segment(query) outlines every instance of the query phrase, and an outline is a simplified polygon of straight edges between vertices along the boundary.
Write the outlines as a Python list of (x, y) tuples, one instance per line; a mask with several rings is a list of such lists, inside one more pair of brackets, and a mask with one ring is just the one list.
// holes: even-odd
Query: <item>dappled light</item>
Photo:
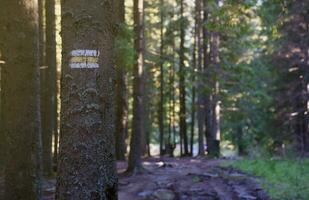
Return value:
[(242, 1), (220, 0), (23, 0), (0, 0), (0, 200), (212, 200), (305, 200), (309, 199), (309, 2), (305, 0), (248, 0)]

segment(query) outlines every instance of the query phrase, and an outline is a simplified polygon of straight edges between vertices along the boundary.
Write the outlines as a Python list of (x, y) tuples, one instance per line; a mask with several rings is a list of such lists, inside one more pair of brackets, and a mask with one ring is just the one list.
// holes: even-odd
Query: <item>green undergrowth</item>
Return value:
[(309, 159), (288, 159), (276, 160), (268, 159), (252, 160), (242, 159), (244, 160), (237, 161), (230, 165), (232, 167), (243, 171), (252, 175), (256, 176), (260, 182), (261, 186), (266, 190), (272, 199), (279, 200), (309, 200)]

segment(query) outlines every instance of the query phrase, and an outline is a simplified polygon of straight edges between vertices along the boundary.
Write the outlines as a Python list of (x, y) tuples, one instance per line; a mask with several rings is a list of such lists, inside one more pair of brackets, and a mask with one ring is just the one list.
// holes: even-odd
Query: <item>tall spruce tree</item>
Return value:
[(4, 164), (5, 172), (5, 184), (4, 199), (17, 200), (23, 199), (28, 200), (41, 199), (41, 152), (42, 154), (40, 115), (40, 80), (39, 57), (39, 41), (38, 0), (4, 0), (0, 2), (0, 12), (4, 17), (0, 17), (0, 38), (1, 58), (2, 62), (1, 71), (1, 138), (4, 138), (5, 160)]
[(137, 173), (141, 172), (142, 168), (141, 155), (141, 148), (142, 142), (141, 140), (144, 128), (143, 127), (143, 118), (142, 114), (144, 109), (143, 108), (144, 104), (143, 103), (143, 84), (144, 62), (144, 50), (143, 52), (144, 46), (144, 0), (134, 0), (134, 6), (133, 10), (134, 14), (134, 31), (135, 35), (134, 42), (134, 47), (136, 52), (135, 61), (133, 72), (133, 109), (132, 132), (130, 146), (129, 160), (128, 167), (127, 171), (131, 173)]
[(60, 149), (58, 161), (58, 169), (56, 199), (97, 199), (106, 200), (117, 199), (117, 183), (115, 159), (114, 138), (114, 99), (115, 81), (114, 58), (114, 31), (116, 27), (114, 22), (115, 6), (112, 0), (103, 1), (93, 0), (86, 1), (80, 0), (67, 0), (62, 2), (62, 28), (63, 62), (62, 71), (61, 128)]
[(181, 139), (180, 140), (182, 148), (182, 154), (187, 155), (189, 154), (187, 129), (186, 114), (186, 89), (185, 82), (186, 78), (185, 71), (185, 21), (184, 10), (185, 6), (184, 4), (184, 0), (180, 0), (180, 40), (179, 61), (179, 75), (180, 105), (180, 110), (179, 114), (180, 122), (179, 121), (180, 135)]

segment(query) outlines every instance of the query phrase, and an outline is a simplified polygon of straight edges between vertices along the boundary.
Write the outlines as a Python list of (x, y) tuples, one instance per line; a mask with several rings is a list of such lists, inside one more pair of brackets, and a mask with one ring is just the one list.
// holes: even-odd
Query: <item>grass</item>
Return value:
[(281, 200), (309, 200), (309, 159), (301, 160), (273, 160), (269, 159), (253, 160), (248, 160), (244, 159), (244, 160), (237, 161), (231, 165), (235, 168), (239, 169), (252, 175), (259, 177), (260, 182), (262, 186), (268, 193), (272, 199)]

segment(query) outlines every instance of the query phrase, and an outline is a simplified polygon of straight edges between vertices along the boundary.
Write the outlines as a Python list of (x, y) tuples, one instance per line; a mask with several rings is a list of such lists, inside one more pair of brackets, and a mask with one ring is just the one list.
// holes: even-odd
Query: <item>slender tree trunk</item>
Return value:
[(143, 52), (144, 44), (143, 46), (144, 40), (144, 0), (134, 0), (134, 27), (135, 37), (134, 46), (136, 53), (133, 75), (134, 76), (133, 87), (133, 114), (132, 129), (132, 133), (130, 147), (129, 160), (128, 167), (127, 171), (131, 173), (138, 173), (142, 170), (141, 153), (141, 139), (143, 128), (142, 129), (143, 124), (142, 120), (143, 102), (143, 85), (144, 59)]
[(164, 25), (164, 15), (163, 11), (164, 5), (164, 0), (160, 0), (160, 38), (161, 42), (160, 47), (160, 94), (159, 113), (159, 122), (160, 142), (160, 153), (161, 157), (163, 155), (165, 150), (164, 145), (164, 68), (163, 70), (164, 62), (163, 56), (164, 50), (164, 35), (163, 31)]
[[(198, 31), (197, 26), (198, 28), (197, 20), (195, 20), (194, 35), (193, 50), (192, 57), (192, 63), (193, 67), (192, 72), (192, 82), (193, 84), (192, 89), (192, 93), (191, 102), (192, 100), (191, 107), (191, 129), (190, 148), (190, 152), (191, 156), (193, 156), (194, 144), (194, 135), (195, 127), (196, 109), (196, 83), (195, 85), (196, 79), (196, 74), (195, 76), (196, 68), (196, 59), (197, 41), (197, 37)], [(194, 11), (197, 12), (197, 10)]]
[(214, 138), (212, 149), (213, 147), (213, 153), (209, 153), (217, 157), (220, 155), (220, 136), (221, 138), (220, 129), (220, 107), (219, 94), (220, 86), (218, 78), (219, 64), (219, 35), (216, 31), (214, 34), (213, 32), (212, 51), (213, 63), (216, 69), (215, 68), (216, 74), (214, 80), (214, 90), (212, 102), (213, 116), (212, 135), (213, 140)]
[[(56, 46), (55, 29), (56, 31), (55, 22), (55, 0), (48, 0), (41, 6), (43, 11), (45, 7), (46, 12), (42, 12), (42, 21), (47, 25), (40, 30), (46, 31), (43, 42), (47, 42), (43, 45), (45, 51), (40, 51), (42, 52), (41, 56), (45, 58), (41, 65), (45, 66), (41, 71), (44, 75), (44, 79), (42, 83), (44, 83), (42, 91), (42, 115), (43, 133), (42, 137), (43, 141), (43, 163), (44, 175), (49, 176), (52, 172), (52, 137), (56, 130), (57, 132), (57, 103), (56, 78), (57, 74), (56, 57)], [(46, 6), (43, 8), (44, 4)], [(45, 17), (45, 21), (43, 17)]]
[(6, 17), (0, 17), (0, 40), (2, 66), (1, 82), (1, 133), (4, 134), (5, 142), (4, 150), (6, 150), (5, 165), (5, 190), (4, 199), (11, 200), (28, 200), (41, 199), (41, 178), (42, 174), (41, 157), (42, 152), (40, 102), (40, 80), (39, 57), (39, 31), (38, 4), (38, 0), (2, 0), (0, 3), (0, 11), (1, 15)]
[(169, 151), (168, 153), (170, 157), (173, 157), (174, 155), (174, 151), (176, 147), (176, 125), (175, 121), (176, 117), (175, 107), (176, 105), (176, 101), (175, 82), (175, 78), (176, 72), (175, 68), (176, 64), (175, 53), (176, 53), (175, 40), (175, 35), (173, 32), (172, 50), (173, 56), (173, 60), (171, 65), (170, 74), (170, 99), (171, 103), (170, 110), (170, 133), (171, 131), (169, 138)]
[[(191, 117), (191, 130), (190, 147), (190, 153), (193, 157), (194, 143), (194, 139), (195, 125), (196, 109), (196, 88), (197, 87), (193, 86), (192, 91), (192, 100)], [(193, 82), (195, 81), (195, 78), (192, 79), (194, 79)]]
[(189, 154), (188, 143), (187, 127), (186, 120), (186, 97), (185, 76), (185, 49), (184, 45), (185, 41), (185, 28), (184, 7), (184, 0), (180, 0), (181, 7), (180, 12), (181, 16), (180, 31), (180, 44), (179, 57), (180, 61), (179, 72), (179, 79), (180, 99), (180, 114), (179, 112), (180, 118), (180, 122), (179, 127), (180, 125), (181, 147), (183, 143), (184, 156)]
[[(309, 108), (309, 63), (309, 38), (307, 37), (306, 36), (303, 40), (304, 47), (303, 48), (303, 52), (305, 52), (305, 56), (304, 54), (305, 60), (304, 65), (306, 66), (304, 70), (304, 110), (305, 108), (304, 117), (304, 123), (305, 129), (304, 136), (303, 141), (304, 139), (304, 150), (306, 154), (309, 153)], [(304, 20), (308, 22), (309, 18), (309, 12), (305, 13), (307, 14), (304, 13), (303, 18), (304, 16)], [(307, 23), (305, 31), (307, 34), (308, 36), (309, 32), (309, 23)]]
[[(204, 145), (205, 120), (206, 116), (205, 101), (205, 87), (204, 82), (205, 68), (207, 64), (207, 60), (205, 58), (204, 61), (204, 67), (203, 64), (203, 50), (205, 51), (204, 56), (207, 57), (207, 43), (203, 43), (202, 36), (207, 37), (207, 32), (206, 27), (204, 28), (202, 21), (202, 2), (201, 0), (197, 0), (196, 3), (196, 9), (197, 15), (196, 13), (197, 29), (197, 37), (198, 59), (198, 71), (200, 75), (199, 77), (198, 84), (198, 109), (197, 113), (198, 125), (198, 154), (199, 156), (203, 156), (205, 152)], [(205, 16), (207, 17), (207, 14), (204, 14), (204, 18)], [(207, 18), (205, 18), (205, 22), (206, 20)], [(203, 41), (207, 41), (206, 39)]]
[(245, 153), (245, 148), (243, 138), (243, 128), (241, 123), (240, 122), (237, 128), (237, 139), (238, 155), (241, 156), (245, 156), (246, 152)]
[(142, 114), (141, 112), (143, 121), (141, 140), (141, 155), (150, 157), (151, 155), (150, 150), (151, 152), (150, 145), (150, 134), (151, 130), (150, 129), (151, 125), (150, 116), (151, 98), (149, 93), (147, 85), (148, 85), (147, 80), (151, 80), (151, 75), (149, 71), (149, 69), (145, 69), (143, 73), (142, 81), (143, 85), (142, 86), (143, 96)]
[[(220, 107), (219, 94), (220, 86), (218, 78), (220, 74), (219, 73), (220, 69), (219, 64), (219, 55), (220, 37), (218, 31), (214, 31), (210, 33), (211, 37), (210, 44), (210, 60), (212, 64), (212, 69), (208, 68), (210, 71), (210, 75), (208, 78), (210, 81), (209, 85), (210, 87), (209, 93), (207, 99), (207, 113), (206, 126), (208, 155), (214, 157), (218, 157), (220, 154)], [(214, 20), (215, 22), (219, 19), (215, 18), (211, 20)], [(216, 0), (217, 7), (219, 2)]]
[[(48, 120), (50, 124), (50, 137), (54, 136), (54, 142), (56, 146), (54, 149), (54, 164), (56, 164), (57, 157), (58, 141), (58, 115), (57, 111), (58, 101), (57, 94), (58, 96), (57, 85), (57, 67), (56, 44), (56, 21), (55, 8), (56, 4), (55, 0), (47, 0), (45, 5), (46, 7), (46, 61), (48, 73), (47, 74), (47, 82), (49, 90), (48, 93), (49, 110), (47, 113), (49, 118)], [(48, 155), (52, 155), (52, 143), (51, 140), (48, 144)], [(48, 164), (47, 169), (50, 169)], [(53, 165), (50, 163), (50, 167)]]
[[(207, 85), (206, 86), (208, 90), (206, 95), (205, 100), (206, 117), (205, 121), (206, 127), (205, 133), (207, 145), (207, 151), (209, 156), (212, 148), (213, 139), (211, 134), (212, 132), (213, 121), (212, 96), (212, 89), (213, 91), (212, 84), (211, 75), (210, 70), (211, 72), (210, 65), (211, 57), (210, 53), (210, 48), (208, 52), (208, 47), (210, 43), (211, 39), (211, 35), (206, 28), (204, 25), (203, 30), (203, 41), (204, 67), (204, 72), (206, 76), (207, 81)], [(208, 2), (207, 0), (203, 0), (204, 20), (203, 18), (204, 24), (207, 23), (208, 19), (208, 10), (207, 5), (208, 7)]]
[[(2, 108), (1, 104), (2, 94), (2, 82), (1, 78), (2, 64), (4, 64), (4, 61), (2, 60), (2, 55), (1, 51), (4, 51), (0, 47), (0, 136), (4, 139), (0, 140), (0, 170), (2, 170), (4, 166), (5, 152), (4, 145), (5, 147), (5, 142), (4, 137), (3, 128), (2, 129), (1, 127), (3, 127), (2, 123)], [(0, 199), (4, 197), (3, 196), (2, 197), (0, 192)]]
[(52, 138), (52, 134), (50, 124), (51, 118), (50, 120), (51, 106), (49, 100), (49, 93), (50, 89), (48, 84), (48, 80), (49, 76), (48, 71), (49, 70), (46, 63), (46, 20), (45, 0), (38, 0), (39, 10), (39, 26), (40, 32), (39, 36), (40, 52), (40, 58), (41, 80), (41, 112), (42, 120), (41, 118), (42, 130), (42, 134), (43, 156), (43, 174), (46, 176), (50, 175), (52, 171), (52, 156), (51, 152)]
[(117, 199), (117, 184), (114, 139), (114, 125), (115, 121), (114, 116), (115, 111), (114, 106), (115, 75), (114, 64), (114, 33), (113, 29), (116, 27), (114, 21), (114, 13), (118, 14), (114, 7), (114, 1), (110, 0), (103, 1), (95, 0), (67, 0), (62, 2), (62, 29), (63, 59), (62, 72), (61, 127), (61, 133), (56, 195), (56, 199), (61, 200), (66, 199), (70, 200), (83, 199), (95, 199), (108, 200)]
[[(127, 120), (127, 115), (128, 111), (126, 91), (126, 78), (125, 69), (121, 66), (116, 66), (117, 68), (117, 75), (116, 96), (116, 123), (115, 125), (116, 131), (115, 135), (116, 139), (116, 156), (117, 160), (125, 160), (126, 146), (125, 142), (126, 136), (126, 130), (128, 121)], [(125, 24), (125, 1), (123, 0), (117, 0), (117, 7), (119, 16), (117, 18), (117, 22), (120, 26), (124, 26)]]

